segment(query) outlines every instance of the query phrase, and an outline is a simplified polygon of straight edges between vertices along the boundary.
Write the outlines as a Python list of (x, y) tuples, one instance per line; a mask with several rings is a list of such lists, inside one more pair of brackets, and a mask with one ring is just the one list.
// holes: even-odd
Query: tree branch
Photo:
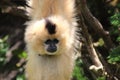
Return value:
[[(103, 58), (98, 50), (94, 48), (91, 35), (88, 31), (90, 29), (88, 29), (90, 26), (91, 30), (95, 31), (95, 33), (98, 33), (96, 34), (103, 38), (105, 45), (109, 52), (114, 46), (114, 43), (113, 43), (109, 34), (109, 32), (104, 30), (103, 27), (99, 21), (92, 15), (87, 6), (86, 1), (87, 0), (77, 0), (78, 15), (80, 20), (78, 21), (81, 28), (82, 28), (82, 32), (84, 39), (85, 44), (84, 42), (84, 44), (89, 54), (87, 55), (90, 55), (90, 59), (91, 59), (94, 65), (90, 66), (89, 69), (95, 70), (99, 72), (98, 70), (102, 70), (102, 74), (100, 73), (101, 75), (105, 74), (103, 75), (107, 75), (108, 79), (106, 80), (112, 80), (113, 76), (113, 74), (111, 74), (111, 71), (109, 67)], [(84, 52), (83, 55), (84, 57)], [(87, 63), (86, 65), (88, 66)], [(93, 77), (95, 78), (94, 75)], [(96, 74), (95, 75), (96, 77)]]
[(84, 20), (81, 14), (80, 21), (81, 19), (80, 23), (80, 27), (81, 27), (83, 31), (82, 30), (83, 34), (83, 35), (85, 39), (84, 42), (85, 40), (85, 44), (87, 48), (87, 49), (90, 54), (91, 57), (90, 57), (94, 64), (95, 65), (90, 66), (89, 70), (90, 69), (94, 69), (92, 70), (99, 71), (97, 70), (102, 69), (103, 71), (103, 66), (101, 62), (98, 57), (97, 52), (96, 52), (94, 47), (93, 46), (92, 40), (91, 37), (88, 32), (87, 27), (84, 23)]
[(108, 49), (110, 50), (111, 49), (115, 46), (114, 45), (109, 34), (109, 32), (104, 30), (103, 27), (99, 21), (92, 15), (87, 6), (86, 1), (87, 0), (79, 0), (80, 2), (78, 3), (80, 3), (79, 7), (80, 5), (79, 9), (80, 7), (81, 13), (83, 16), (85, 20), (97, 34), (102, 37), (104, 41), (107, 48)]

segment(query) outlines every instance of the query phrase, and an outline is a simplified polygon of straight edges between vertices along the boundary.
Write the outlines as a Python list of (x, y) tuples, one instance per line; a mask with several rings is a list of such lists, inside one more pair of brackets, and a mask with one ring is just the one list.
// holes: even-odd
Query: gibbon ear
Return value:
[(51, 22), (48, 20), (46, 20), (46, 29), (47, 29), (49, 34), (51, 34), (51, 35), (56, 33), (56, 25)]

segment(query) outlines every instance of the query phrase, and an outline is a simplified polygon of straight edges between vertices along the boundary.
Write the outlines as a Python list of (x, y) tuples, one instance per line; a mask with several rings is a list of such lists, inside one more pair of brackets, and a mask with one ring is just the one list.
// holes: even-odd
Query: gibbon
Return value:
[(76, 33), (77, 29), (76, 27), (77, 25), (75, 15), (75, 0), (30, 0), (29, 5), (31, 8), (28, 10), (31, 21), (30, 20), (27, 24), (27, 27), (25, 33), (25, 40), (28, 53), (28, 59), (27, 57), (26, 71), (27, 79), (30, 80), (70, 80), (71, 78), (74, 65), (75, 57), (75, 50), (77, 41), (76, 37)]

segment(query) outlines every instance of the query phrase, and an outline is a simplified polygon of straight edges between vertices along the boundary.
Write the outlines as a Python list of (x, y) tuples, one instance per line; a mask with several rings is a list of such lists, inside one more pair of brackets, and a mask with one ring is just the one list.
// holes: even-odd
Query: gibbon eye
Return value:
[(52, 40), (49, 39), (45, 41), (45, 44), (50, 44)]
[(56, 44), (60, 41), (58, 39), (54, 39), (53, 42), (55, 42)]
[(45, 41), (45, 44), (49, 44), (54, 43), (56, 44), (60, 42), (58, 41), (60, 40), (56, 39), (51, 40), (49, 39)]

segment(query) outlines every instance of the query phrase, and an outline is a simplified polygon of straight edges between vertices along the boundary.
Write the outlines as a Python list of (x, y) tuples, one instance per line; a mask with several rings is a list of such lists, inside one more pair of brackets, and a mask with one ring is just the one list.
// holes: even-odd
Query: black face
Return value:
[(54, 40), (49, 39), (45, 41), (45, 43), (48, 47), (47, 46), (47, 51), (52, 53), (56, 51), (57, 49), (56, 43), (57, 44), (60, 42), (56, 39), (52, 39)]

